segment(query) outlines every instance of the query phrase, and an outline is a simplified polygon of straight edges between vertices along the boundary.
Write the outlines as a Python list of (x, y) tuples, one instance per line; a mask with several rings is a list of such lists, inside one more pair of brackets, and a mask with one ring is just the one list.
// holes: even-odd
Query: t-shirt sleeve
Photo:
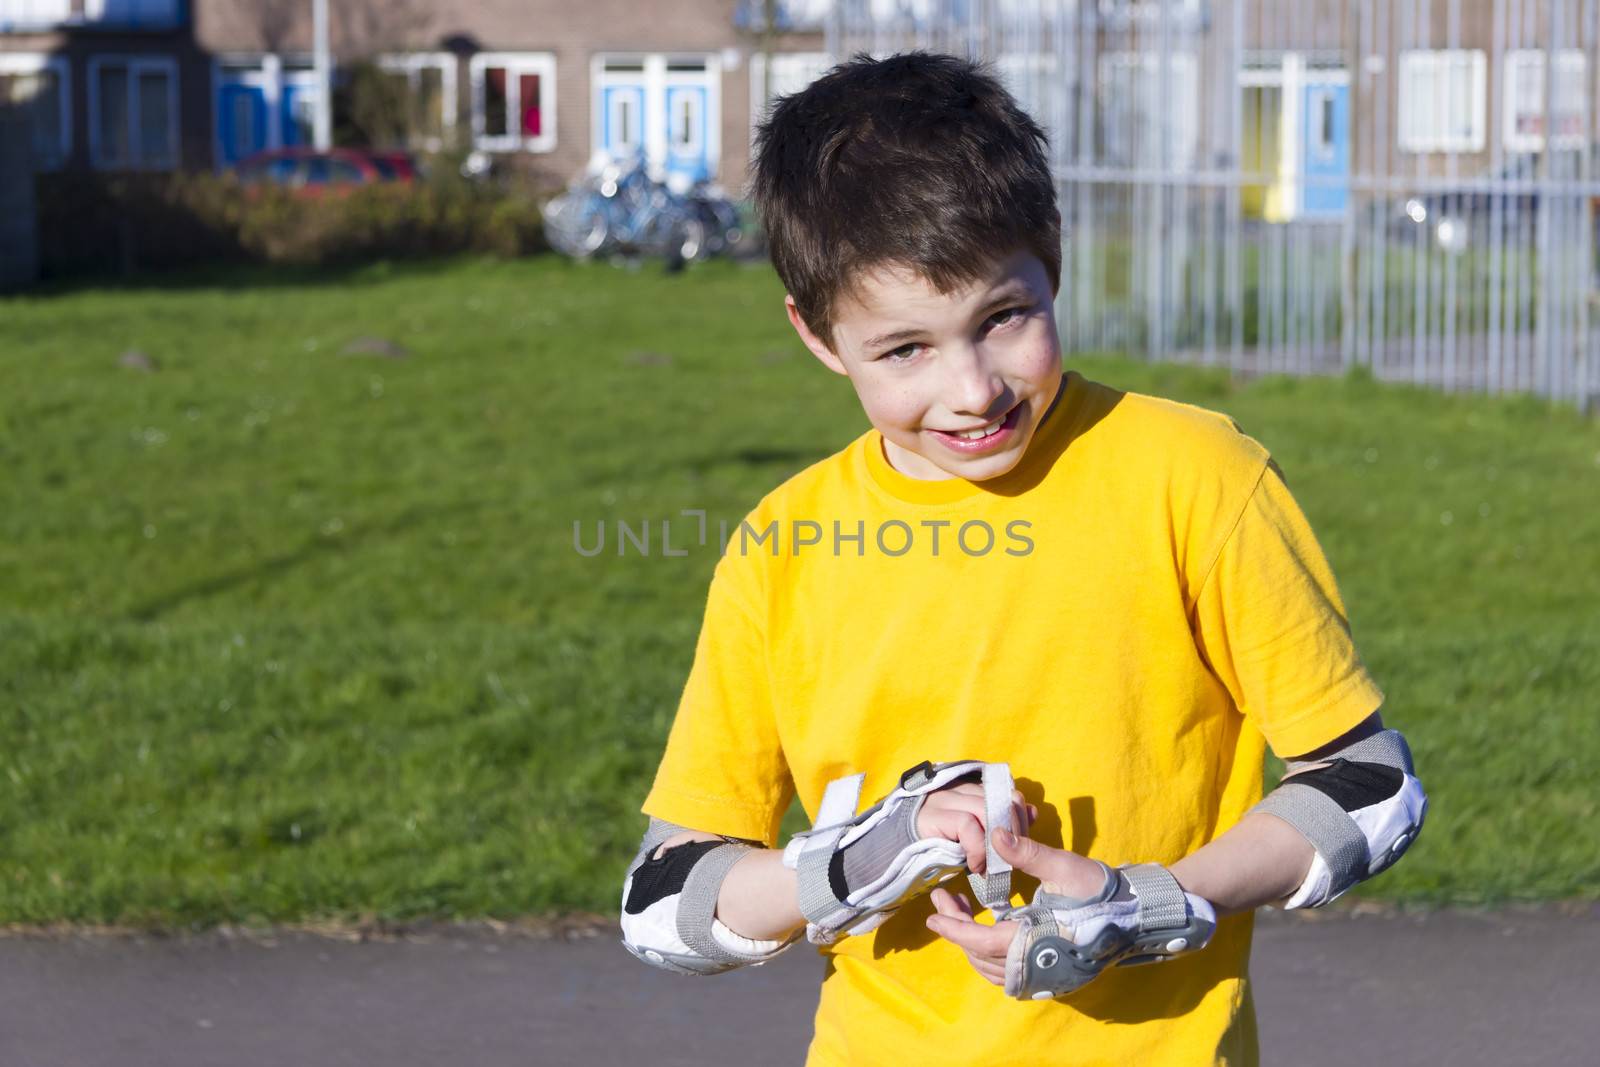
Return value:
[(1346, 613), (1329, 566), (1305, 518), (1275, 465), (1267, 465), (1204, 580), (1196, 606), (1195, 635), (1200, 651), (1243, 713), (1258, 727), (1276, 754), (1284, 758), (1304, 754), (1337, 738), (1378, 709), (1384, 696), (1366, 671), (1353, 644)]
[(793, 794), (793, 785), (777, 730), (760, 596), (751, 556), (730, 552), (720, 560), (713, 575), (695, 654), (655, 782), (642, 807), (647, 814), (688, 828), (775, 844), (781, 819)]

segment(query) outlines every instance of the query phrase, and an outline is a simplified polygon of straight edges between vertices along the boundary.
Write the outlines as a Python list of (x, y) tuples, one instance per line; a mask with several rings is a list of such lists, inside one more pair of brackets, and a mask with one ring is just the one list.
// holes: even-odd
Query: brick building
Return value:
[[(566, 179), (598, 152), (644, 151), (665, 168), (742, 187), (753, 121), (769, 79), (762, 50), (776, 50), (770, 81), (780, 87), (801, 84), (825, 65), (819, 17), (827, 4), (790, 0), (774, 34), (761, 38), (761, 0), (465, 0), (455, 6), (421, 0), (339, 0), (329, 6), (335, 81), (362, 61), (373, 61), (411, 91), (410, 147), (479, 149), (552, 182)], [(43, 169), (155, 170), (222, 167), (259, 149), (308, 143), (322, 86), (312, 67), (311, 0), (0, 0), (0, 100), (15, 100), (34, 114), (36, 155)]]

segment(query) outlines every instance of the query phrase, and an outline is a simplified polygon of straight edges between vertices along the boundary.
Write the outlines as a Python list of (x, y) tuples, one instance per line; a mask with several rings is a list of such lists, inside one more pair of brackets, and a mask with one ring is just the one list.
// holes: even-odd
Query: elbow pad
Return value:
[[(1415, 777), (1411, 754), (1403, 736), (1393, 729), (1380, 731), (1329, 755), (1327, 766), (1292, 774), (1251, 811), (1267, 812), (1289, 823), (1312, 844), (1316, 853), (1304, 883), (1285, 902), (1283, 908), (1317, 907), (1329, 903), (1356, 884), (1378, 874), (1396, 862), (1420, 833), (1429, 803), (1419, 780)], [(1290, 763), (1291, 772), (1305, 763)]]
[[(926, 795), (962, 781), (981, 780), (985, 792), (986, 831), (1012, 828), (1012, 781), (1009, 765), (971, 760), (937, 764), (925, 762), (903, 773), (899, 786), (863, 813), (856, 814), (865, 777), (864, 773), (837, 779), (826, 787), (812, 831), (795, 835), (785, 847), (783, 862), (797, 872), (799, 906), (807, 921), (807, 938), (815, 944), (830, 944), (847, 935), (867, 932), (881, 924), (904, 902), (967, 868), (962, 844), (940, 838), (918, 838), (915, 829), (917, 814)], [(1011, 867), (989, 845), (986, 853), (986, 875), (968, 875), (981, 904), (999, 913), (1009, 907)]]
[(621, 922), (623, 947), (642, 961), (670, 972), (691, 975), (710, 975), (746, 965), (759, 965), (777, 955), (795, 941), (758, 941), (741, 937), (714, 917), (721, 885), (732, 866), (757, 846), (731, 837), (712, 842), (692, 841), (668, 849), (658, 858), (652, 854), (667, 839), (687, 829), (653, 818), (626, 876), (623, 888)]

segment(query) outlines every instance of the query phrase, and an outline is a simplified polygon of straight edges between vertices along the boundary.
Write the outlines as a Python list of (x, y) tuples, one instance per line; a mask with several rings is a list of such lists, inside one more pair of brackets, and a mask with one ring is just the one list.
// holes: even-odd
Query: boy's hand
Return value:
[[(984, 874), (986, 866), (986, 847), (985, 828), (986, 808), (983, 786), (973, 783), (962, 783), (927, 794), (916, 817), (915, 827), (918, 838), (940, 838), (960, 843), (965, 851), (968, 869), (975, 874)], [(1020, 791), (1012, 790), (1012, 824), (1026, 834), (1038, 810), (1025, 801)]]
[[(976, 971), (993, 984), (1004, 987), (1007, 955), (1018, 928), (1015, 922), (1001, 921), (988, 925), (975, 922), (970, 902), (939, 887), (932, 892), (932, 900), (938, 914), (927, 918), (927, 926), (941, 937), (963, 950)], [(1027, 838), (998, 831), (993, 835), (996, 852), (1016, 869), (1038, 877), (1041, 891), (1075, 897), (1087, 897), (1099, 890), (1105, 878), (1104, 870), (1095, 862), (1073, 852), (1049, 847)]]

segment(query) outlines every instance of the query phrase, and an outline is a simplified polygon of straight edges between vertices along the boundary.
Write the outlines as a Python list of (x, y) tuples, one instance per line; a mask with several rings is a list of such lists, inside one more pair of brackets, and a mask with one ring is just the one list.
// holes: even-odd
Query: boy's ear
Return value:
[(842, 362), (829, 347), (811, 331), (802, 318), (792, 297), (786, 294), (785, 299), (785, 306), (790, 322), (806, 346), (818, 360), (835, 373), (847, 376), (848, 372)]

